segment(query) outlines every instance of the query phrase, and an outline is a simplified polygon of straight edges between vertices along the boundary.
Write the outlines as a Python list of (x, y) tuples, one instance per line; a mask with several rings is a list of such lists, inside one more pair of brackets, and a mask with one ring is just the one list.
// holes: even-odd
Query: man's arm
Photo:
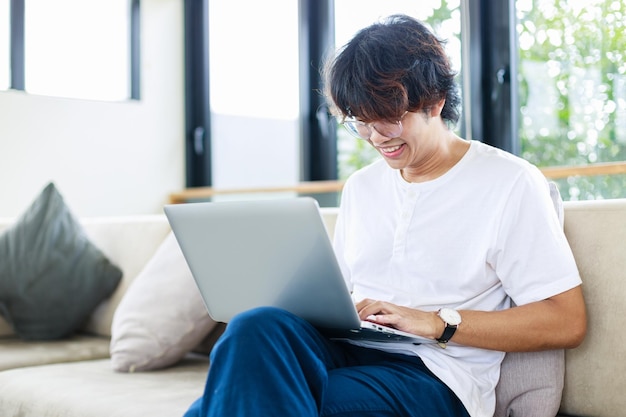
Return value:
[[(533, 351), (576, 347), (584, 340), (587, 327), (586, 310), (581, 286), (572, 289), (544, 300), (500, 311), (492, 312), (460, 310), (462, 321), (451, 340), (459, 344), (500, 351)], [(369, 300), (363, 300), (356, 305), (362, 319), (368, 319), (412, 333), (434, 339), (439, 338), (444, 330), (444, 323), (435, 312), (425, 312), (384, 302)]]
[[(577, 347), (584, 339), (587, 327), (586, 311), (581, 286), (572, 289), (544, 300), (496, 312), (460, 311), (463, 320), (452, 339), (456, 343), (494, 350), (507, 351), (531, 351)], [(440, 328), (443, 333), (444, 326), (442, 322)]]

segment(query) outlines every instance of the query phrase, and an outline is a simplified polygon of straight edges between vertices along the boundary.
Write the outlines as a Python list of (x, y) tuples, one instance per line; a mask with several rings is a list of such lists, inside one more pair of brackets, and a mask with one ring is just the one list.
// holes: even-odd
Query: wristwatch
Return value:
[(441, 308), (437, 314), (444, 322), (445, 328), (440, 338), (436, 339), (440, 347), (445, 348), (447, 343), (452, 337), (461, 323), (462, 321), (461, 316), (459, 312), (453, 309), (447, 308)]

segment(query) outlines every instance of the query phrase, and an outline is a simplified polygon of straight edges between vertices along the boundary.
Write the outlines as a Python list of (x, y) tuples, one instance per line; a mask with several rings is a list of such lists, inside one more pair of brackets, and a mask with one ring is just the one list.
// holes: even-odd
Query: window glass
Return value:
[(0, 0), (0, 90), (8, 90), (10, 83), (10, 45), (9, 41), (10, 37), (10, 17), (9, 0)]
[(129, 8), (128, 0), (99, 0), (95, 1), (73, 0), (27, 0), (25, 4), (25, 88), (28, 93), (76, 98), (103, 100), (124, 100), (130, 97), (129, 54), (130, 37)]
[[(517, 0), (516, 5), (518, 21), (517, 25), (519, 48), (519, 91), (521, 108), (520, 133), (523, 157), (540, 166), (567, 166), (626, 160), (626, 0), (581, 0), (571, 1), (549, 0)], [(557, 181), (564, 199), (571, 200), (622, 197), (626, 197), (626, 175), (609, 176), (574, 176)]]
[(269, 0), (257, 2), (246, 0), (218, 0), (209, 2), (210, 96), (212, 112), (224, 114), (275, 119), (297, 119), (299, 113), (298, 60), (298, 2), (291, 0)]
[[(297, 182), (300, 174), (299, 103), (298, 1), (290, 0), (211, 0), (209, 4), (209, 45), (211, 128), (212, 185), (217, 188), (243, 188), (290, 184)], [(234, 196), (221, 196), (227, 200)]]
[[(446, 50), (459, 76), (459, 88), (461, 84), (460, 76), (461, 66), (461, 13), (459, 0), (387, 0), (383, 2), (379, 0), (341, 0), (335, 2), (335, 42), (338, 48), (348, 42), (357, 31), (386, 16), (400, 13), (410, 15), (428, 24), (440, 38), (446, 41)], [(378, 158), (378, 154), (366, 141), (355, 139), (340, 125), (337, 130), (339, 176), (342, 180), (356, 170)]]

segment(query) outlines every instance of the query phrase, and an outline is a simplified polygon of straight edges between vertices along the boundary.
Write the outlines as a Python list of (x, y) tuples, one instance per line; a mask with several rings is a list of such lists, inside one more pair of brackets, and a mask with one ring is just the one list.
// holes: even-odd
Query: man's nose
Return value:
[(372, 144), (376, 145), (380, 145), (386, 142), (392, 138), (385, 136), (378, 131), (377, 129), (373, 128), (371, 130), (371, 134), (369, 140)]

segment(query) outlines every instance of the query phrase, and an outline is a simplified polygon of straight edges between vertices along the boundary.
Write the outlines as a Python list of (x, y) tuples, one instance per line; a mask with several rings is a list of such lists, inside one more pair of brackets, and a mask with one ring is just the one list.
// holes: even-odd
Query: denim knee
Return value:
[(264, 306), (262, 307), (258, 307), (248, 310), (237, 315), (230, 321), (227, 327), (227, 331), (236, 332), (244, 331), (245, 332), (255, 331), (262, 327), (264, 332), (271, 328), (275, 324), (280, 324), (291, 321), (292, 321), (298, 317), (283, 309), (274, 307)]
[(223, 334), (214, 347), (212, 353), (225, 345), (236, 344), (240, 349), (245, 346), (249, 346), (278, 337), (281, 338), (293, 331), (298, 332), (303, 323), (298, 323), (302, 320), (285, 310), (273, 307), (257, 307), (238, 314), (229, 322)]

